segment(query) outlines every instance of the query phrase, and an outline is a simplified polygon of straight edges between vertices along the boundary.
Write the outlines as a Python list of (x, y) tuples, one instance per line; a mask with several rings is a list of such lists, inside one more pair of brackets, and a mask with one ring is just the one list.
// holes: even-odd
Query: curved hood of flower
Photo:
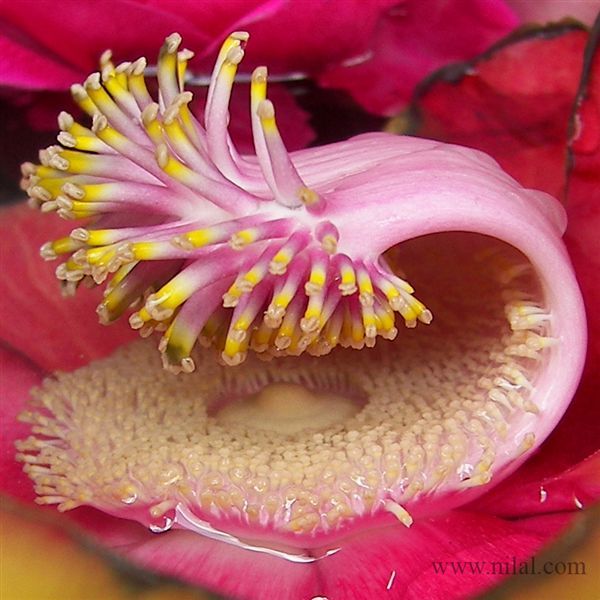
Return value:
[[(385, 526), (393, 518), (409, 528), (416, 519), (464, 503), (512, 471), (549, 434), (568, 405), (579, 379), (585, 353), (585, 322), (581, 298), (561, 237), (566, 225), (563, 208), (547, 194), (524, 189), (481, 152), (425, 140), (374, 133), (322, 148), (286, 153), (267, 93), (265, 68), (254, 71), (250, 102), (256, 156), (239, 156), (229, 138), (227, 104), (248, 35), (236, 32), (227, 39), (219, 53), (201, 124), (187, 107), (192, 98), (182, 87), (189, 51), (180, 51), (178, 35), (168, 37), (158, 59), (158, 103), (147, 92), (143, 60), (114, 66), (105, 54), (101, 70), (73, 89), (75, 99), (92, 119), (91, 129), (62, 112), (58, 145), (40, 152), (40, 165), (23, 165), (23, 184), (34, 206), (69, 219), (88, 219), (86, 225), (41, 247), (44, 259), (66, 258), (55, 271), (67, 294), (82, 284), (108, 284), (97, 314), (107, 324), (133, 309), (129, 322), (145, 336), (161, 330), (160, 353), (167, 372), (157, 369), (158, 359), (147, 343), (130, 346), (103, 361), (46, 382), (22, 419), (32, 424), (33, 435), (18, 443), (18, 457), (35, 483), (39, 502), (68, 510), (85, 504), (140, 523), (157, 532), (180, 528), (235, 546), (312, 562), (297, 548), (330, 549), (359, 530)], [(217, 349), (222, 365), (216, 366), (211, 351), (198, 351), (196, 343)]]

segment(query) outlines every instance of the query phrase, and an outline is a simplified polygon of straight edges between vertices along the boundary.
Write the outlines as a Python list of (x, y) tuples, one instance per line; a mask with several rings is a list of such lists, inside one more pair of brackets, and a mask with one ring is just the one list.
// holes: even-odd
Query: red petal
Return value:
[[(312, 563), (296, 563), (262, 553), (245, 550), (192, 533), (176, 530), (161, 534), (152, 534), (133, 524), (129, 531), (124, 527), (95, 529), (95, 537), (113, 549), (117, 554), (139, 566), (235, 597), (258, 599), (278, 597), (297, 598), (327, 597), (331, 600), (370, 600), (384, 597), (410, 599), (430, 598), (436, 600), (469, 597), (494, 585), (508, 575), (491, 572), (489, 561), (526, 561), (548, 542), (555, 538), (570, 520), (571, 514), (552, 515), (513, 522), (473, 512), (461, 511), (415, 523), (409, 530), (396, 524), (346, 540), (338, 552)], [(450, 572), (459, 561), (466, 570), (464, 574), (440, 573), (439, 562)], [(333, 548), (329, 547), (311, 551), (313, 556), (322, 556)], [(482, 573), (471, 573), (469, 564), (482, 569)]]
[(380, 20), (377, 31), (368, 53), (359, 59), (334, 66), (326, 71), (319, 79), (319, 83), (327, 87), (336, 87), (348, 90), (358, 102), (371, 112), (390, 115), (404, 106), (410, 98), (416, 84), (425, 76), (450, 61), (463, 60), (481, 52), (494, 42), (511, 31), (518, 24), (515, 15), (502, 1), (476, 0), (422, 2), (418, 0), (409, 0), (396, 7)]
[(504, 169), (526, 186), (544, 190), (558, 197), (563, 197), (565, 182), (565, 157), (567, 137), (567, 123), (580, 77), (587, 34), (582, 28), (574, 25), (556, 25), (511, 36), (496, 47), (475, 60), (443, 69), (421, 87), (417, 94), (419, 121), (417, 131), (419, 135), (478, 148), (492, 155)]
[(74, 227), (73, 223), (61, 222), (55, 217), (48, 217), (22, 204), (0, 211), (0, 234), (5, 250), (0, 257), (2, 276), (0, 280), (1, 309), (3, 317), (0, 323), (0, 339), (47, 371), (72, 369), (86, 364), (92, 360), (108, 354), (126, 341), (136, 337), (125, 321), (120, 321), (107, 328), (99, 325), (95, 309), (101, 298), (100, 290), (81, 289), (75, 298), (61, 298), (58, 282), (54, 276), (55, 263), (47, 264), (39, 257), (38, 249), (43, 242), (68, 234)]
[(19, 56), (29, 59), (25, 65), (18, 61), (7, 63), (2, 71), (3, 82), (37, 88), (55, 89), (59, 85), (67, 85), (66, 73), (39, 67), (35, 55), (42, 56), (70, 71), (78, 72), (81, 79), (95, 68), (99, 55), (108, 47), (113, 48), (116, 60), (130, 60), (144, 54), (152, 61), (162, 38), (177, 30), (183, 37), (187, 46), (202, 56), (210, 56), (210, 61), (202, 65), (210, 68), (215, 48), (224, 36), (237, 29), (248, 28), (252, 35), (252, 51), (244, 65), (244, 70), (258, 64), (268, 64), (272, 72), (320, 70), (324, 64), (345, 59), (365, 51), (380, 13), (396, 0), (378, 0), (370, 2), (351, 0), (336, 4), (334, 11), (328, 3), (318, 2), (303, 4), (301, 11), (296, 4), (277, 0), (231, 0), (224, 2), (180, 0), (176, 3), (166, 3), (159, 0), (113, 0), (109, 2), (68, 2), (68, 10), (57, 11), (53, 0), (36, 0), (13, 3), (3, 3), (0, 7), (0, 16), (4, 24), (0, 34), (21, 48)]
[(24, 500), (32, 501), (35, 496), (31, 481), (23, 472), (21, 463), (16, 462), (15, 457), (16, 451), (14, 445), (15, 440), (27, 437), (30, 432), (30, 425), (18, 422), (17, 417), (23, 409), (31, 388), (40, 384), (45, 373), (12, 349), (0, 346), (0, 469), (2, 473), (2, 491)]
[(597, 309), (600, 304), (600, 281), (598, 277), (600, 270), (600, 241), (598, 235), (600, 228), (600, 15), (592, 32), (586, 52), (586, 61), (582, 80), (576, 100), (572, 124), (573, 133), (570, 142), (570, 163), (568, 193), (569, 228), (567, 232), (566, 241), (582, 286), (586, 303), (590, 333), (589, 342), (588, 375), (596, 378), (597, 390), (600, 383), (600, 315)]
[(0, 23), (0, 69), (2, 85), (28, 89), (46, 89), (51, 90), (66, 89), (71, 84), (81, 78), (81, 74), (77, 69), (59, 62), (51, 53), (42, 51), (33, 44), (10, 38), (3, 30), (7, 25)]
[(499, 516), (512, 518), (530, 515), (570, 511), (587, 507), (600, 500), (600, 450), (575, 466), (556, 475), (544, 478), (535, 469), (542, 461), (535, 461), (525, 469), (519, 470), (514, 476), (503, 482), (479, 499), (470, 504), (470, 508), (487, 512)]
[[(309, 123), (309, 114), (298, 105), (289, 90), (282, 84), (275, 83), (269, 85), (269, 98), (274, 104), (277, 114), (277, 124), (288, 151), (292, 151), (307, 147), (314, 138), (314, 134)], [(250, 118), (249, 103), (249, 85), (243, 84), (237, 84), (234, 88), (230, 106), (230, 117), (229, 132), (239, 152), (243, 154), (255, 154)]]
[[(327, 597), (362, 600), (386, 597), (386, 593), (391, 593), (390, 597), (408, 600), (441, 600), (472, 597), (499, 582), (504, 577), (490, 568), (490, 561), (515, 561), (516, 565), (527, 560), (564, 527), (568, 519), (549, 518), (545, 530), (532, 532), (520, 522), (511, 522), (473, 512), (455, 511), (438, 518), (416, 523), (408, 530), (392, 527), (368, 536), (363, 536), (345, 545), (340, 552), (320, 564)], [(464, 573), (454, 573), (453, 569), (465, 568)], [(445, 566), (446, 572), (440, 572)]]

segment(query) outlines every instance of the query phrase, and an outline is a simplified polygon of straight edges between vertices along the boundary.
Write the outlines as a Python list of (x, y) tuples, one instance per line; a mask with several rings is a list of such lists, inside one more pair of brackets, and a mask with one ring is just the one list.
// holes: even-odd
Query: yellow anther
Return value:
[(57, 155), (66, 160), (68, 163), (65, 170), (71, 173), (87, 173), (93, 163), (94, 157), (93, 155), (87, 155), (80, 152), (64, 150)]
[(385, 310), (380, 307), (376, 307), (375, 311), (376, 317), (378, 320), (378, 329), (385, 332), (391, 330), (395, 324), (395, 320), (393, 311)]
[(219, 78), (225, 80), (228, 84), (232, 85), (235, 79), (239, 63), (228, 59), (224, 61), (224, 62), (219, 73)]
[(363, 341), (365, 336), (364, 328), (363, 327), (362, 322), (357, 320), (358, 319), (353, 318), (351, 322), (351, 337), (353, 341), (357, 343)]
[(125, 265), (121, 266), (114, 274), (111, 279), (106, 286), (105, 291), (105, 295), (108, 296), (112, 291), (119, 283), (125, 279), (125, 278), (138, 263), (136, 262), (130, 262)]
[(361, 294), (367, 294), (373, 296), (374, 292), (371, 280), (368, 274), (365, 269), (360, 269), (358, 273), (358, 282), (359, 290)]
[(321, 289), (324, 285), (326, 280), (326, 272), (322, 265), (316, 265), (312, 267), (309, 279), (309, 283)]
[(76, 137), (90, 137), (94, 135), (92, 131), (76, 122), (74, 122), (69, 129), (69, 133), (70, 133)]
[(151, 260), (157, 258), (165, 248), (165, 242), (137, 242), (132, 244), (131, 249), (136, 260)]
[(113, 67), (112, 71), (103, 71), (103, 84), (113, 98), (124, 101), (129, 95), (127, 89), (127, 79), (125, 73), (117, 73)]
[(294, 256), (292, 250), (288, 248), (283, 248), (277, 252), (271, 261), (269, 267), (269, 271), (274, 274), (283, 274)]
[(74, 100), (83, 111), (90, 116), (92, 116), (98, 112), (98, 110), (94, 102), (90, 98), (88, 94), (83, 86), (79, 84), (75, 84), (71, 86), (71, 93)]
[(194, 57), (194, 53), (188, 49), (184, 49), (177, 53), (177, 76), (180, 90), (183, 90), (185, 82), (185, 76), (187, 68), (188, 61)]
[(112, 242), (110, 235), (112, 234), (111, 230), (88, 230), (87, 238), (86, 243), (91, 246), (102, 246)]
[(177, 50), (181, 42), (181, 37), (178, 33), (173, 33), (166, 38), (164, 43), (160, 50), (159, 56), (158, 67), (160, 71), (164, 71), (166, 73), (174, 72), (177, 68)]
[(258, 103), (266, 99), (267, 85), (267, 71), (266, 67), (259, 67), (253, 71), (251, 82), (251, 100), (253, 107), (257, 108)]
[(97, 137), (111, 147), (118, 150), (126, 147), (130, 143), (128, 138), (109, 125), (106, 126), (102, 125), (102, 126), (94, 129)]
[[(49, 179), (42, 179), (36, 183), (36, 188), (41, 188), (41, 190), (35, 190), (44, 196), (49, 200), (55, 197), (60, 193), (61, 189), (64, 184), (64, 179), (60, 178), (53, 178)], [(49, 194), (49, 196), (43, 192), (42, 189)]]
[(85, 261), (91, 265), (102, 264), (107, 262), (116, 256), (116, 248), (103, 246), (104, 247), (94, 248), (90, 249), (85, 252)]
[(71, 145), (64, 143), (64, 139), (61, 139), (61, 135), (59, 135), (59, 141), (65, 145), (84, 152), (100, 152), (106, 150), (106, 145), (99, 139), (95, 136), (87, 135), (85, 136), (81, 135), (77, 136), (73, 134), (73, 144)]
[(249, 343), (249, 337), (247, 333), (247, 330), (250, 325), (246, 318), (242, 317), (238, 320), (232, 329), (230, 329), (225, 342), (224, 355), (232, 359), (236, 358), (240, 359), (242, 354), (247, 350)]
[(186, 278), (180, 273), (176, 278), (171, 280), (167, 283), (154, 294), (152, 294), (147, 298), (145, 306), (149, 314), (153, 314), (153, 308), (157, 307), (161, 310), (171, 310), (176, 308), (182, 304), (192, 294), (194, 290), (191, 286), (187, 285)]
[(323, 304), (323, 300), (322, 296), (315, 295), (310, 297), (304, 316), (305, 319), (314, 319), (318, 320), (321, 314)]
[(276, 295), (273, 299), (272, 304), (277, 307), (284, 308), (285, 310), (293, 298), (294, 297), (290, 294), (282, 291)]
[[(188, 144), (188, 138), (180, 123), (178, 119), (170, 119), (164, 122), (163, 126), (166, 134), (171, 141), (175, 143), (184, 144)], [(181, 115), (179, 111), (178, 116)]]
[(146, 108), (142, 111), (141, 118), (142, 122), (147, 133), (155, 145), (157, 145), (163, 142), (162, 126), (158, 119), (159, 107), (157, 104), (153, 103), (145, 107)]
[(166, 173), (175, 179), (185, 182), (189, 177), (194, 175), (189, 168), (174, 158), (168, 151), (165, 146), (159, 146), (157, 149), (157, 161), (159, 165), (163, 170)]
[(291, 338), (296, 328), (296, 319), (288, 319), (290, 320), (284, 318), (284, 320), (281, 325), (278, 332), (277, 337)]
[(356, 278), (354, 270), (351, 264), (343, 264), (340, 270), (341, 276), (341, 282), (338, 286), (343, 295), (350, 295), (354, 293), (357, 289), (356, 284)]
[(199, 248), (209, 244), (215, 239), (215, 231), (211, 228), (201, 229), (188, 232), (179, 237), (186, 241), (194, 247)]
[(223, 306), (227, 308), (230, 307), (235, 307), (240, 299), (244, 292), (240, 289), (235, 282), (227, 291), (223, 296)]
[(132, 63), (128, 71), (128, 87), (136, 99), (143, 99), (148, 102), (152, 102), (152, 101), (147, 89), (144, 76), (144, 71), (146, 67), (146, 58), (140, 58)]
[(81, 242), (74, 240), (70, 237), (64, 237), (59, 239), (58, 239), (51, 242), (51, 247), (55, 254), (59, 255), (68, 253), (72, 252), (76, 250), (82, 246)]
[(35, 168), (35, 175), (41, 179), (47, 178), (51, 178), (64, 177), (64, 173), (56, 170), (48, 166), (36, 165)]
[(230, 245), (235, 249), (240, 249), (256, 241), (258, 234), (257, 230), (253, 228), (242, 230), (237, 232), (232, 235), (230, 241)]
[(376, 337), (377, 331), (377, 320), (372, 306), (362, 306), (362, 315), (363, 325), (365, 332), (365, 337), (372, 338)]
[(242, 286), (245, 281), (252, 287), (256, 286), (263, 278), (264, 274), (261, 269), (254, 267), (245, 273), (242, 278), (242, 281), (238, 282), (238, 285)]
[(228, 36), (221, 46), (217, 59), (216, 63), (218, 64), (225, 61), (231, 50), (239, 47), (248, 40), (249, 36), (247, 32), (240, 31), (238, 32), (234, 32)]

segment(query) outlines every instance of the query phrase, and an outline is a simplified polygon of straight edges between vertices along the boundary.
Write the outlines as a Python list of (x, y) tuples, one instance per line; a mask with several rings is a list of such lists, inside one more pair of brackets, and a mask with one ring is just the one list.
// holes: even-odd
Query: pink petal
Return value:
[(420, 80), (435, 69), (452, 61), (464, 60), (484, 50), (491, 44), (510, 32), (518, 23), (513, 12), (502, 1), (474, 0), (464, 0), (458, 3), (445, 1), (425, 2), (410, 0), (391, 11), (380, 21), (378, 29), (369, 51), (362, 59), (333, 66), (319, 78), (319, 82), (326, 87), (335, 87), (345, 89), (365, 108), (373, 113), (390, 115), (403, 107), (410, 98), (413, 89)]
[(0, 293), (3, 317), (0, 324), (0, 339), (46, 371), (74, 369), (107, 354), (128, 340), (135, 339), (135, 333), (129, 330), (127, 323), (119, 322), (107, 328), (99, 325), (95, 309), (101, 298), (100, 290), (81, 289), (75, 298), (62, 298), (58, 282), (54, 276), (55, 263), (45, 263), (39, 256), (38, 249), (45, 241), (66, 235), (74, 228), (73, 224), (50, 218), (22, 204), (0, 211), (0, 232), (5, 250), (1, 257), (3, 275), (0, 279)]

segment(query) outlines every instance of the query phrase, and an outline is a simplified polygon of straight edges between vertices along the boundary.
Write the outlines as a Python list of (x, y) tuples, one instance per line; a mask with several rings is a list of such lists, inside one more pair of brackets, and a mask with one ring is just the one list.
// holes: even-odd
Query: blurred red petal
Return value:
[(25, 358), (7, 346), (0, 346), (0, 469), (2, 473), (2, 491), (24, 500), (33, 501), (35, 496), (30, 479), (22, 472), (22, 464), (15, 461), (15, 452), (14, 441), (28, 436), (30, 432), (30, 425), (18, 422), (17, 417), (23, 409), (31, 388), (39, 384), (45, 373), (38, 368)]
[(3, 251), (0, 257), (3, 275), (0, 279), (0, 307), (3, 317), (0, 323), (0, 341), (4, 342), (46, 371), (74, 369), (111, 352), (126, 341), (136, 337), (125, 321), (120, 321), (106, 328), (99, 324), (95, 309), (101, 298), (101, 290), (80, 289), (75, 298), (62, 298), (58, 282), (54, 276), (55, 263), (45, 263), (39, 256), (38, 248), (46, 241), (66, 235), (74, 228), (73, 223), (62, 222), (56, 217), (48, 217), (21, 204), (0, 211), (0, 234), (3, 245)]
[(507, 0), (507, 2), (523, 22), (529, 22), (542, 24), (553, 21), (557, 21), (565, 17), (572, 17), (588, 25), (592, 24), (600, 9), (600, 0), (590, 0), (574, 2), (570, 0)]
[(463, 60), (481, 52), (502, 37), (508, 34), (518, 23), (517, 18), (503, 1), (477, 0), (421, 2), (417, 0), (407, 0), (390, 11), (380, 21), (368, 53), (330, 68), (317, 80), (324, 86), (346, 89), (365, 108), (373, 113), (390, 115), (404, 106), (410, 98), (415, 85), (425, 76), (450, 61)]
[[(16, 3), (2, 3), (0, 13), (3, 24), (0, 34), (5, 40), (13, 40), (25, 50), (47, 57), (58, 65), (79, 73), (81, 79), (96, 67), (99, 55), (109, 46), (114, 52), (116, 60), (130, 60), (145, 54), (152, 61), (163, 38), (176, 30), (184, 37), (186, 46), (195, 51), (201, 58), (210, 56), (208, 62), (199, 61), (199, 67), (211, 68), (215, 47), (232, 31), (245, 28), (251, 32), (253, 48), (249, 61), (244, 63), (244, 70), (250, 70), (258, 64), (268, 64), (272, 73), (294, 70), (319, 70), (326, 64), (343, 60), (365, 51), (380, 13), (396, 0), (378, 0), (371, 2), (352, 0), (336, 3), (333, 10), (330, 3), (320, 2), (299, 5), (281, 0), (230, 0), (226, 2), (198, 2), (194, 0), (181, 0), (176, 3), (166, 3), (159, 0), (112, 0), (99, 3), (64, 0), (59, 11), (52, 0), (26, 0)], [(36, 57), (30, 54), (27, 67), (15, 62), (7, 64), (2, 76), (5, 82), (35, 88), (57, 89), (58, 83), (52, 70), (37, 69)], [(60, 76), (60, 85), (73, 83)]]
[[(269, 85), (269, 97), (277, 110), (277, 124), (287, 149), (291, 151), (307, 147), (315, 138), (309, 122), (309, 114), (298, 105), (290, 92), (283, 84), (274, 83)], [(255, 154), (250, 118), (249, 101), (250, 96), (249, 85), (238, 83), (235, 87), (231, 98), (229, 132), (240, 153)], [(203, 91), (199, 90), (198, 97), (203, 99)], [(200, 114), (197, 103), (195, 109), (196, 114)]]
[(0, 84), (7, 86), (28, 89), (42, 89), (55, 90), (64, 89), (74, 82), (80, 79), (81, 75), (78, 70), (57, 60), (50, 52), (41, 51), (36, 45), (24, 40), (10, 38), (6, 31), (6, 23), (0, 23)]

